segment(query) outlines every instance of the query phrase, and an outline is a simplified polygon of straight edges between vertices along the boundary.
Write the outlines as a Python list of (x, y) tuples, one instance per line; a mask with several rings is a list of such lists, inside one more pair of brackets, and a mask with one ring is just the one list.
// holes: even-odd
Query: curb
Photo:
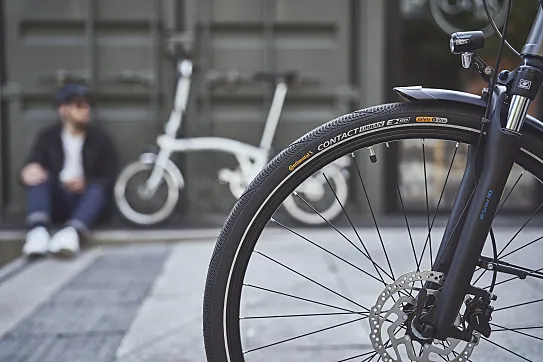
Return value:
[[(89, 246), (97, 246), (118, 245), (139, 243), (162, 242), (178, 242), (201, 241), (205, 240), (210, 241), (214, 241), (219, 236), (220, 229), (197, 229), (155, 230), (146, 230), (118, 229), (116, 230), (100, 230), (96, 231), (92, 234), (92, 238), (88, 241)], [(26, 268), (31, 262), (25, 257), (20, 255), (18, 251), (22, 246), (25, 235), (25, 231), (21, 230), (11, 230), (7, 231), (0, 231), (0, 251), (2, 246), (13, 251), (14, 258), (7, 262), (3, 266), (0, 262), (0, 284), (1, 284)]]
[[(99, 245), (115, 243), (134, 242), (163, 241), (183, 241), (207, 239), (215, 239), (218, 235), (221, 229), (192, 229), (158, 230), (144, 230), (122, 229), (115, 229), (113, 230), (98, 230), (92, 233), (92, 238), (88, 241), (92, 245)], [(25, 235), (24, 231), (15, 230), (13, 231), (0, 231), (0, 243), (6, 242), (21, 243), (24, 239)]]
[(178, 241), (189, 241), (206, 240), (213, 241), (218, 237), (220, 230), (218, 229), (179, 229), (177, 230), (110, 230), (101, 230), (93, 233), (92, 238), (89, 242), (92, 245), (103, 245), (123, 243), (130, 243), (159, 241), (162, 242), (167, 241), (171, 242)]
[(26, 267), (29, 263), (29, 261), (25, 258), (20, 256), (8, 263), (1, 267), (0, 268), (0, 284), (1, 284), (6, 280)]

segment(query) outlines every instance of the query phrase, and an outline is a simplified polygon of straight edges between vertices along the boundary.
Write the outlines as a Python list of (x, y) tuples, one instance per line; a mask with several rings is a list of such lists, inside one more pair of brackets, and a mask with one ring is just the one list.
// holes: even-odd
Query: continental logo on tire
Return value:
[(292, 164), (287, 168), (291, 171), (292, 171), (298, 166), (304, 162), (308, 159), (314, 154), (312, 153), (314, 152), (310, 151), (307, 153), (301, 158)]
[(447, 123), (448, 121), (448, 119), (447, 118), (439, 117), (432, 117), (423, 116), (419, 117), (416, 117), (416, 122), (419, 123)]

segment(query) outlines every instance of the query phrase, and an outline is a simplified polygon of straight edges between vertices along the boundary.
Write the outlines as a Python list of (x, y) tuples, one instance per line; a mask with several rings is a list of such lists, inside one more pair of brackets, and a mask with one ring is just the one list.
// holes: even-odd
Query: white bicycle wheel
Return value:
[(152, 225), (160, 223), (164, 221), (170, 216), (178, 202), (179, 194), (179, 190), (171, 174), (165, 169), (160, 184), (154, 194), (149, 197), (143, 197), (141, 191), (153, 169), (153, 165), (139, 162), (134, 162), (125, 167), (117, 179), (114, 190), (115, 202), (120, 213), (129, 222), (140, 225)]
[[(342, 206), (346, 203), (349, 191), (348, 182), (345, 173), (338, 168), (335, 172), (330, 172), (331, 176), (327, 178), (334, 190), (333, 193), (329, 187), (323, 187), (324, 193), (320, 196), (318, 200), (314, 200), (316, 205), (320, 202), (330, 203), (317, 213), (300, 199), (295, 195), (291, 195), (284, 200), (283, 205), (291, 217), (302, 223), (309, 225), (320, 225), (326, 223), (326, 220), (330, 221), (336, 218), (342, 211)], [(325, 178), (321, 175), (314, 175), (313, 177)], [(323, 200), (328, 197), (328, 200)], [(326, 183), (326, 181), (320, 181)]]

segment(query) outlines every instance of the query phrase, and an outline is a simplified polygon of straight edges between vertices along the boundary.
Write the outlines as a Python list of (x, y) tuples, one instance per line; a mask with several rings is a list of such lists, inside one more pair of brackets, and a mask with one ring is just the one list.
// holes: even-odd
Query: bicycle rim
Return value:
[[(269, 191), (268, 197), (254, 214), (243, 236), (242, 241), (237, 249), (230, 275), (227, 282), (226, 289), (228, 291), (223, 315), (224, 336), (227, 352), (230, 358), (229, 360), (237, 362), (245, 360), (250, 361), (255, 359), (248, 358), (244, 359), (250, 353), (261, 351), (269, 347), (282, 349), (289, 341), (296, 341), (302, 338), (301, 336), (305, 334), (310, 335), (317, 330), (323, 330), (331, 326), (318, 325), (321, 327), (301, 333), (300, 329), (298, 334), (294, 333), (289, 337), (281, 338), (272, 338), (268, 341), (260, 344), (253, 342), (248, 342), (245, 338), (245, 346), (242, 342), (240, 331), (240, 305), (242, 303), (242, 293), (246, 288), (257, 289), (254, 284), (247, 283), (246, 276), (247, 269), (253, 258), (259, 257), (259, 264), (267, 262), (281, 269), (286, 270), (300, 281), (300, 273), (296, 273), (297, 269), (282, 262), (262, 251), (257, 242), (259, 238), (263, 233), (264, 227), (271, 222), (288, 233), (292, 233), (297, 239), (306, 242), (309, 240), (304, 240), (303, 232), (299, 232), (277, 221), (274, 217), (275, 212), (283, 200), (302, 182), (308, 177), (326, 165), (338, 158), (348, 154), (353, 153), (356, 161), (357, 156), (368, 157), (367, 148), (373, 146), (382, 145), (383, 151), (380, 157), (386, 157), (386, 152), (391, 149), (390, 145), (399, 142), (418, 142), (415, 140), (421, 140), (421, 149), (423, 154), (429, 152), (427, 147), (424, 146), (424, 139), (427, 142), (432, 139), (442, 140), (451, 142), (456, 146), (451, 149), (458, 150), (458, 145), (465, 144), (472, 144), (476, 141), (477, 131), (473, 129), (468, 129), (464, 127), (426, 127), (405, 125), (394, 129), (390, 129), (372, 134), (368, 134), (358, 140), (339, 144), (316, 157), (299, 169), (295, 176), (286, 179), (276, 185), (274, 189)], [(432, 239), (439, 241), (440, 239), (434, 237), (433, 230), (437, 213), (430, 213), (430, 208), (428, 205), (428, 165), (425, 158), (423, 163), (425, 184), (423, 187), (426, 191), (427, 219), (427, 225), (425, 233), (423, 226), (421, 234), (423, 236), (430, 235), (419, 245), (413, 245), (413, 233), (409, 228), (409, 223), (407, 215), (406, 218), (407, 233), (404, 242), (411, 242), (414, 251), (418, 250), (420, 255), (414, 256), (415, 262), (421, 263), (409, 270), (403, 270), (410, 273), (416, 269), (422, 269), (422, 261), (426, 261), (427, 266), (425, 270), (429, 270), (431, 252)], [(381, 279), (391, 284), (396, 276), (400, 275), (397, 270), (395, 274), (388, 256), (381, 260), (381, 268), (374, 268), (373, 261), (369, 261), (373, 271), (372, 275), (377, 279)], [(543, 172), (540, 164), (524, 153), (519, 155), (518, 164), (524, 169), (534, 174), (535, 179), (542, 179)], [(339, 353), (336, 360), (371, 360), (370, 356), (378, 357), (371, 348), (366, 352), (361, 351), (357, 354)], [(371, 215), (375, 224), (376, 235), (372, 246), (376, 250), (380, 249), (386, 241), (383, 241), (384, 231), (379, 229), (379, 220), (376, 220), (372, 210)], [(346, 313), (350, 310), (351, 315), (357, 315), (362, 318), (362, 321), (348, 321), (344, 324), (349, 324), (358, 325), (363, 323), (367, 324), (363, 315), (345, 307), (341, 307), (334, 310), (332, 309), (328, 315)], [(358, 245), (358, 250), (362, 253), (366, 249), (358, 243), (362, 243), (362, 239), (354, 226), (352, 227), (351, 233), (353, 237), (351, 239), (352, 243)], [(367, 190), (363, 180), (364, 174), (358, 167), (352, 174), (360, 178), (363, 190), (363, 192), (369, 200), (372, 193)], [(314, 286), (319, 286), (322, 290), (325, 283), (318, 282), (316, 278), (306, 276), (301, 276), (301, 280), (308, 282)], [(241, 317), (244, 322), (248, 319), (254, 320), (265, 319), (264, 316), (246, 315), (241, 315)], [(343, 301), (360, 306), (357, 299), (353, 297), (343, 296)], [(345, 235), (341, 235), (342, 230), (338, 231), (331, 225), (333, 233), (337, 231), (336, 238), (345, 241)], [(502, 247), (514, 249), (509, 241), (504, 239)], [(291, 318), (295, 318), (296, 313), (291, 313), (288, 318), (286, 314), (281, 316), (282, 321)], [(508, 195), (504, 194), (505, 202), (509, 198), (515, 187), (519, 183), (515, 183)], [(368, 339), (363, 337), (358, 339), (358, 344), (362, 345)], [(398, 174), (390, 175), (389, 178), (393, 178), (398, 186)], [(503, 284), (507, 283), (508, 276), (505, 276), (498, 282)], [(337, 290), (330, 291), (329, 289), (323, 288), (329, 293), (334, 294), (338, 297)], [(338, 259), (336, 255), (329, 253), (326, 255), (337, 261)], [(300, 312), (296, 314), (301, 318), (311, 316)], [(269, 291), (272, 289), (265, 290), (260, 287), (259, 291), (265, 291), (266, 293), (279, 294)], [(434, 257), (437, 250), (438, 244), (435, 243), (433, 247)], [(500, 331), (504, 331), (508, 329), (502, 325), (495, 328), (501, 328)], [(330, 271), (323, 271), (319, 276), (328, 275)], [(217, 245), (217, 251), (224, 247), (224, 245)], [(241, 199), (242, 204), (237, 206), (240, 208), (246, 207)], [(283, 292), (283, 297), (292, 299), (294, 294), (286, 297)], [(508, 353), (511, 357), (513, 352), (510, 351), (505, 354), (506, 358)], [(351, 342), (350, 346), (358, 345), (356, 342)], [(454, 155), (449, 170), (453, 167)], [(521, 173), (521, 177), (527, 177), (525, 173)], [(348, 212), (344, 209), (346, 217), (348, 218)], [(437, 194), (441, 194), (440, 200), (441, 202), (443, 191)], [(401, 193), (399, 185), (398, 188), (401, 200)], [(244, 298), (251, 302), (251, 297)], [(515, 231), (513, 239), (518, 235)], [(208, 280), (208, 285), (206, 289), (211, 287)], [(379, 291), (374, 294), (375, 298), (379, 293)], [(370, 309), (371, 305), (363, 306)], [(209, 347), (209, 340), (205, 345)], [(439, 210), (439, 201), (436, 210)], [(443, 189), (447, 186), (445, 181)], [(351, 250), (356, 253), (356, 248)], [(245, 329), (245, 332), (250, 331), (250, 329)], [(403, 201), (401, 207), (405, 207)], [(222, 231), (228, 233), (230, 230)], [(405, 252), (410, 251), (408, 247)], [(255, 250), (255, 243), (258, 248)], [(274, 275), (273, 272), (267, 275)], [(534, 335), (527, 338), (534, 338)], [(318, 251), (323, 251), (321, 247)], [(272, 331), (274, 327), (269, 327)], [(258, 356), (262, 358), (262, 353)], [(371, 254), (368, 250), (367, 255)], [(323, 343), (319, 344), (322, 348)], [(299, 268), (301, 265), (295, 265)], [(324, 315), (314, 317), (323, 317)], [(479, 276), (480, 273), (474, 276)], [(495, 346), (489, 342), (490, 345)]]

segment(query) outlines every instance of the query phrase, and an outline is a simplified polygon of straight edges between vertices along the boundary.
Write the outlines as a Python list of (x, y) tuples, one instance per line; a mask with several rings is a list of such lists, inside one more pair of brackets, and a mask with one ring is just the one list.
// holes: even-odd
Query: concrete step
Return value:
[[(150, 230), (119, 229), (105, 230), (97, 230), (92, 234), (92, 238), (88, 241), (87, 245), (100, 245), (119, 244), (149, 242), (159, 241), (168, 242), (190, 240), (215, 240), (219, 233), (220, 229), (214, 228), (212, 229), (172, 229), (158, 230), (154, 229)], [(21, 251), (25, 235), (25, 231), (21, 229), (17, 230), (6, 230), (0, 231), (0, 267), (15, 260), (21, 256)]]

